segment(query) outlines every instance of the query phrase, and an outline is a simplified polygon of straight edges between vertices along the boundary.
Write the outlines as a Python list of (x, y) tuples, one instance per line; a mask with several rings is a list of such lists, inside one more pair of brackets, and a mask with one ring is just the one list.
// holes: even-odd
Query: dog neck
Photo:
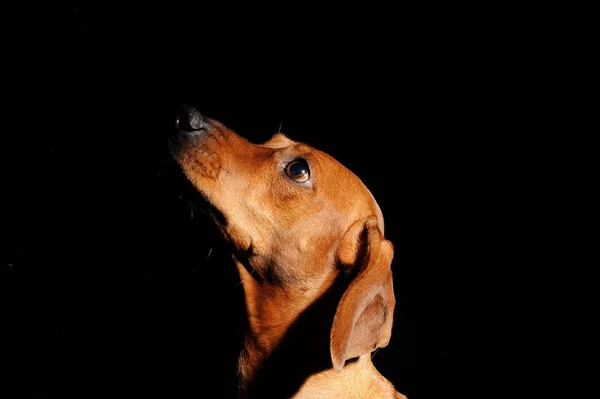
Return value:
[[(238, 364), (238, 373), (243, 386), (255, 377), (257, 370), (262, 369), (265, 361), (273, 358), (273, 352), (278, 349), (283, 340), (290, 341), (300, 338), (309, 338), (305, 335), (301, 337), (294, 336), (292, 326), (297, 323), (299, 318), (326, 291), (332, 286), (336, 276), (333, 274), (311, 286), (318, 288), (282, 288), (255, 278), (242, 263), (236, 262), (244, 290), (246, 310), (246, 331)], [(313, 324), (309, 319), (295, 327), (304, 329)], [(323, 330), (318, 332), (320, 336), (329, 339), (329, 330)], [(333, 318), (335, 307), (329, 313)], [(311, 336), (317, 333), (313, 328)], [(328, 355), (328, 344), (326, 350)]]
[[(237, 263), (244, 289), (247, 315), (246, 332), (238, 360), (239, 398), (301, 397), (324, 393), (323, 389), (335, 392), (349, 392), (347, 397), (364, 397), (375, 390), (395, 391), (386, 379), (379, 374), (373, 365), (369, 354), (350, 360), (340, 372), (333, 369), (329, 352), (330, 328), (335, 310), (345, 286), (337, 281), (335, 274), (325, 278), (315, 292), (309, 292), (305, 289), (282, 289), (255, 279), (242, 264)], [(370, 392), (358, 391), (369, 388)], [(380, 397), (388, 397), (386, 393)]]

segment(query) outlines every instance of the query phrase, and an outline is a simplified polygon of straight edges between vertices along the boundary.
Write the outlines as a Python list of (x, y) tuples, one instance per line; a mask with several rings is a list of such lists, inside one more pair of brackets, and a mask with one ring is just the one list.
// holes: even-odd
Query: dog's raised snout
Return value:
[(176, 129), (179, 130), (196, 131), (204, 129), (208, 127), (208, 124), (199, 111), (192, 107), (187, 105), (181, 105), (179, 112), (176, 118), (175, 125)]

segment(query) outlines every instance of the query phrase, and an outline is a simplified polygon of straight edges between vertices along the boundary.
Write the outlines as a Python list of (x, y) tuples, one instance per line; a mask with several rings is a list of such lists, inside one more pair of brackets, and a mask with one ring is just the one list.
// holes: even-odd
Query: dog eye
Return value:
[(296, 160), (288, 164), (285, 169), (287, 175), (291, 178), (298, 182), (305, 182), (309, 180), (310, 176), (310, 171), (307, 162), (303, 160)]

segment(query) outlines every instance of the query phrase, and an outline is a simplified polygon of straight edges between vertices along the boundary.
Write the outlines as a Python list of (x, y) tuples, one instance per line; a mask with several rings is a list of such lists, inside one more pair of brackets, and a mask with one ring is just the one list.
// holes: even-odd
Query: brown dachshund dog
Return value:
[(359, 178), (326, 153), (278, 134), (259, 146), (251, 143), (217, 121), (203, 116), (195, 109), (184, 105), (177, 120), (177, 136), (171, 143), (171, 152), (189, 180), (208, 202), (214, 220), (231, 247), (231, 255), (240, 275), (244, 292), (247, 320), (246, 331), (238, 361), (239, 398), (407, 398), (376, 370), (371, 360), (372, 352), (387, 345), (390, 340), (395, 303), (391, 267), (394, 246), (384, 238), (384, 222), (381, 210), (372, 195)]

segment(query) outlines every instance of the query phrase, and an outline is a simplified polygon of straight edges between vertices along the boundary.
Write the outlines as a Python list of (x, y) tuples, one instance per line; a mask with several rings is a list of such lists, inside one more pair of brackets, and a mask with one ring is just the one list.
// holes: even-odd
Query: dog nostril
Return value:
[(202, 116), (197, 110), (191, 107), (183, 105), (179, 114), (176, 119), (176, 129), (195, 130), (200, 130), (206, 127), (207, 125)]
[(176, 129), (182, 129), (187, 130), (192, 129), (190, 118), (188, 113), (184, 110), (182, 110), (176, 119)]

